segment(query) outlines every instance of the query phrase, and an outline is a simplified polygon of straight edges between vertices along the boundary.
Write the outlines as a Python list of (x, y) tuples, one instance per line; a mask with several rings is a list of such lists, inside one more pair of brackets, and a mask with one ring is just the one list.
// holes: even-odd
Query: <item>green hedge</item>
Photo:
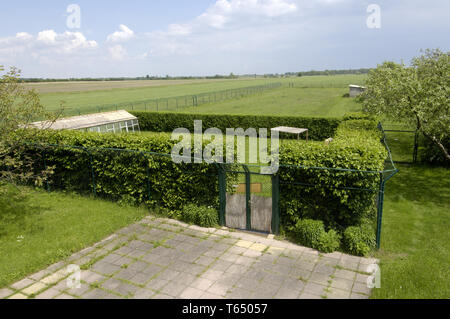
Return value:
[[(202, 120), (203, 130), (214, 127), (218, 128), (225, 134), (227, 128), (243, 128), (244, 130), (248, 128), (265, 128), (269, 129), (278, 126), (286, 126), (304, 128), (308, 128), (309, 132), (309, 137), (314, 140), (323, 140), (335, 135), (336, 129), (343, 119), (337, 118), (312, 118), (306, 117), (284, 116), (236, 115), (211, 114), (174, 113), (162, 112), (130, 112), (138, 118), (141, 130), (157, 132), (171, 132), (177, 128), (186, 128), (193, 132), (194, 128), (194, 120)], [(282, 137), (297, 137), (290, 134)]]
[[(326, 229), (333, 229), (341, 235), (347, 227), (360, 224), (363, 218), (373, 218), (377, 191), (365, 191), (378, 189), (379, 177), (378, 171), (382, 170), (388, 153), (380, 142), (381, 134), (377, 129), (377, 122), (373, 119), (356, 117), (343, 121), (335, 130), (334, 140), (328, 145), (322, 142), (309, 142), (290, 140), (282, 140), (280, 152), (280, 203), (281, 225), (284, 230), (292, 232), (299, 221), (305, 219), (322, 220)], [(87, 152), (81, 149), (55, 148), (48, 148), (43, 151), (30, 146), (29, 151), (30, 155), (42, 153), (48, 166), (55, 166), (55, 173), (49, 181), (50, 188), (56, 188), (85, 193), (91, 192), (91, 180), (90, 161), (93, 161), (96, 190), (99, 196), (113, 200), (129, 203), (156, 205), (181, 212), (186, 205), (210, 206), (217, 210), (219, 202), (217, 169), (214, 165), (202, 164), (174, 164), (170, 156), (142, 155), (136, 152), (96, 151)], [(135, 134), (110, 134), (88, 133), (76, 131), (44, 131), (32, 130), (28, 138), (29, 142), (79, 146), (91, 149), (110, 148), (127, 150), (148, 151), (169, 154), (175, 142), (170, 139), (170, 134), (165, 133)], [(332, 233), (325, 244), (333, 243), (335, 237)], [(339, 168), (337, 170), (315, 169), (313, 167)], [(147, 180), (146, 161), (149, 167), (150, 181)], [(230, 185), (235, 182), (232, 178), (227, 180)], [(356, 171), (341, 171), (342, 168)], [(360, 171), (376, 171), (371, 173)]]
[[(387, 154), (385, 148), (380, 142), (381, 134), (377, 129), (376, 120), (350, 120), (344, 122), (338, 128), (334, 140), (328, 145), (321, 143), (300, 143), (292, 141), (284, 141), (280, 153), (280, 162), (285, 165), (303, 166), (304, 168), (285, 166), (280, 167), (280, 211), (282, 223), (285, 230), (289, 231), (293, 229), (298, 221), (302, 219), (308, 219), (322, 220), (327, 228), (332, 228), (342, 232), (346, 227), (359, 224), (363, 217), (374, 217), (376, 192), (364, 190), (378, 189), (379, 177), (378, 171), (382, 171)], [(312, 167), (344, 168), (358, 171), (350, 171), (319, 169), (310, 168)], [(373, 173), (360, 171), (376, 171)]]
[[(175, 164), (169, 156), (148, 155), (144, 156), (138, 152), (107, 150), (92, 151), (93, 170), (97, 195), (111, 200), (135, 204), (144, 203), (166, 207), (173, 210), (181, 210), (183, 206), (189, 203), (218, 207), (218, 187), (217, 170), (214, 165), (202, 164)], [(92, 149), (99, 148), (108, 148), (128, 150), (147, 151), (169, 154), (175, 141), (171, 141), (169, 133), (155, 133), (150, 135), (128, 134), (110, 134), (90, 133), (75, 131), (40, 131), (34, 130), (29, 133), (28, 142), (33, 143), (44, 143), (77, 146)], [(92, 177), (90, 167), (90, 157), (89, 153), (80, 149), (57, 147), (50, 147), (43, 149), (30, 145), (28, 153), (44, 156), (40, 164), (44, 166), (44, 158), (47, 166), (55, 166), (55, 172), (49, 181), (49, 189), (60, 189), (82, 193), (90, 193), (92, 189)], [(150, 180), (147, 180), (146, 162), (148, 163)]]

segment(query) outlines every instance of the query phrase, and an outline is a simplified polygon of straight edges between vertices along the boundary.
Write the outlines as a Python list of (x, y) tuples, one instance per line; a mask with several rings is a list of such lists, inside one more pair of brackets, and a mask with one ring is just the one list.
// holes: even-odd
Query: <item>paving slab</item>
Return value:
[[(273, 237), (222, 228), (203, 228), (168, 219), (149, 216), (136, 223), (120, 230), (96, 244), (72, 255), (67, 259), (52, 265), (0, 290), (0, 298), (26, 298), (31, 295), (40, 299), (88, 298), (93, 299), (133, 298), (142, 299), (168, 299), (175, 298), (198, 299), (210, 298), (215, 299), (227, 298), (232, 299), (250, 298), (254, 299), (269, 298), (294, 299), (347, 298), (370, 298), (371, 290), (367, 285), (368, 274), (360, 273), (379, 260), (346, 255), (340, 252), (322, 254), (313, 249), (274, 239)], [(70, 264), (83, 265), (81, 272), (81, 287), (69, 289), (63, 279), (67, 275), (66, 266)]]

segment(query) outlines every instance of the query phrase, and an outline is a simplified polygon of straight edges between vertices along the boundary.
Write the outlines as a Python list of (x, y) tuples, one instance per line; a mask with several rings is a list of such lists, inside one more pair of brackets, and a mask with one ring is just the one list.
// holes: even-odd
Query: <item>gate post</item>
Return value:
[(250, 176), (250, 172), (247, 166), (243, 165), (244, 171), (245, 169), (246, 198), (246, 230), (251, 230), (251, 190), (250, 185), (251, 181)]
[(226, 199), (226, 177), (225, 172), (221, 164), (217, 164), (219, 183), (219, 223), (221, 226), (225, 226), (225, 219)]
[(280, 218), (279, 213), (279, 199), (280, 195), (279, 188), (279, 181), (280, 179), (278, 174), (274, 174), (276, 175), (272, 175), (272, 228), (272, 233), (278, 235), (279, 233)]

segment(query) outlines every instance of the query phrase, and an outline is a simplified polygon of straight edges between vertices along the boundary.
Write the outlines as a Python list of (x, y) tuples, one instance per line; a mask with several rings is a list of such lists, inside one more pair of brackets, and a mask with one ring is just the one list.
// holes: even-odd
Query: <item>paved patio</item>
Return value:
[[(59, 299), (86, 298), (90, 299), (121, 298), (156, 299), (160, 298), (207, 299), (262, 299), (277, 298), (288, 299), (353, 298), (357, 299), (368, 298), (371, 292), (366, 283), (368, 278), (367, 267), (378, 260), (350, 256), (340, 253), (322, 254), (314, 250), (264, 236), (231, 230), (190, 226), (179, 221), (149, 216), (137, 223), (122, 229), (98, 243), (73, 255), (68, 259), (53, 265), (5, 288), (0, 289), (0, 298), (22, 299), (26, 298), (47, 299), (54, 298)], [(79, 265), (81, 282), (78, 288), (69, 288), (70, 279), (78, 277), (67, 265)]]

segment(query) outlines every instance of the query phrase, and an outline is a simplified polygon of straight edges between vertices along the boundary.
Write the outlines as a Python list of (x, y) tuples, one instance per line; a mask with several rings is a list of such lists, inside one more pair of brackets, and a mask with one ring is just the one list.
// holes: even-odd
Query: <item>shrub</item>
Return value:
[(323, 222), (319, 220), (304, 219), (297, 222), (293, 231), (295, 235), (295, 239), (300, 243), (306, 246), (311, 247), (316, 246), (323, 232), (325, 232)]
[[(363, 217), (371, 215), (375, 202), (375, 192), (361, 190), (378, 189), (379, 177), (379, 171), (383, 170), (387, 152), (385, 148), (380, 142), (381, 133), (377, 129), (376, 121), (370, 120), (349, 120), (342, 123), (338, 128), (334, 141), (327, 146), (321, 143), (299, 143), (295, 141), (284, 141), (280, 150), (280, 161), (282, 165), (279, 170), (280, 180), (280, 215), (282, 223), (288, 228), (293, 226), (301, 219), (309, 219), (322, 220), (327, 228), (331, 228), (342, 231), (349, 226), (358, 225)], [(318, 169), (313, 167), (336, 168), (336, 170)], [(293, 165), (302, 167), (292, 167), (285, 164)], [(345, 171), (340, 169), (350, 169)]]
[(202, 227), (213, 227), (217, 226), (219, 221), (218, 216), (218, 212), (211, 207), (202, 206), (198, 206), (193, 204), (189, 204), (184, 207), (182, 213), (182, 220), (188, 223), (192, 223), (198, 225)]
[(319, 240), (317, 244), (317, 249), (323, 252), (328, 253), (332, 252), (336, 250), (340, 247), (340, 240), (341, 236), (334, 230), (332, 229), (327, 232), (323, 232), (319, 238)]
[(317, 249), (323, 252), (332, 252), (339, 248), (340, 244), (340, 237), (335, 230), (331, 230), (326, 232), (322, 221), (318, 220), (305, 219), (298, 221), (293, 230), (294, 235), (296, 240), (300, 243), (306, 246)]
[(369, 224), (366, 223), (359, 226), (351, 226), (346, 229), (344, 233), (343, 238), (344, 247), (349, 253), (362, 256), (366, 256), (376, 245), (376, 238), (375, 233), (373, 227)]
[[(194, 120), (202, 120), (203, 130), (214, 127), (219, 129), (225, 134), (227, 128), (242, 128), (245, 130), (248, 128), (256, 128), (254, 129), (265, 128), (269, 129), (277, 126), (287, 126), (305, 128), (309, 129), (309, 137), (314, 140), (322, 140), (335, 135), (335, 132), (342, 119), (338, 118), (318, 118), (291, 116), (269, 116), (209, 114), (173, 113), (163, 112), (130, 112), (138, 118), (141, 130), (157, 132), (171, 132), (177, 128), (188, 128), (192, 134), (194, 127)], [(285, 137), (296, 138), (295, 134), (283, 135)]]

